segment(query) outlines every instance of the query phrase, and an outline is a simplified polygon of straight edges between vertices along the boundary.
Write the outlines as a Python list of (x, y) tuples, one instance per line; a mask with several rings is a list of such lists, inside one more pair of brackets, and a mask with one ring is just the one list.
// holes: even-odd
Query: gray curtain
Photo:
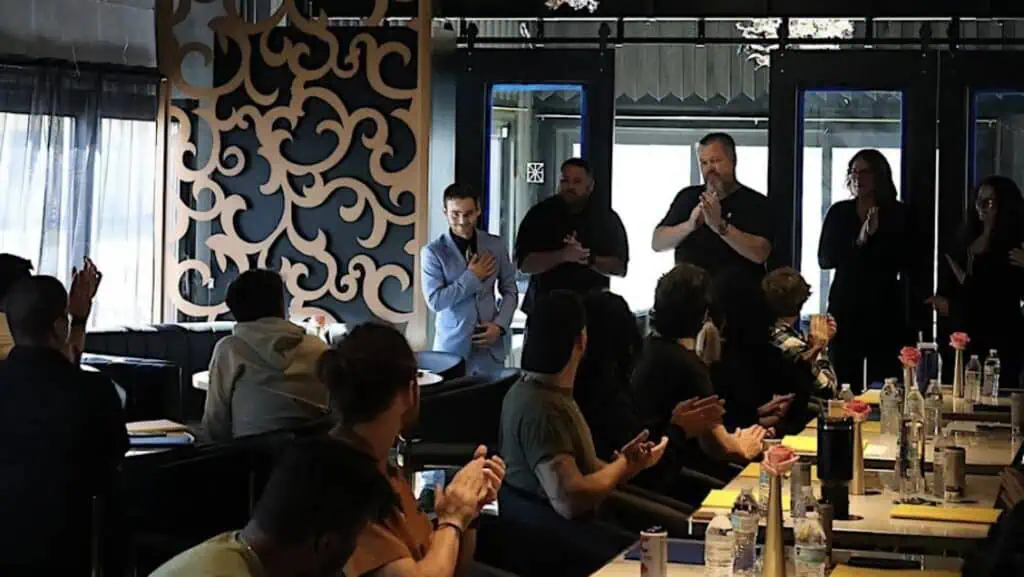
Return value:
[(90, 321), (95, 326), (153, 321), (155, 283), (159, 253), (156, 246), (159, 210), (156, 187), (157, 99), (158, 75), (154, 72), (119, 72), (92, 70), (55, 63), (36, 64), (0, 64), (0, 252), (13, 253), (32, 260), (38, 273), (53, 275), (68, 284), (72, 270), (87, 256), (93, 259), (105, 275)]

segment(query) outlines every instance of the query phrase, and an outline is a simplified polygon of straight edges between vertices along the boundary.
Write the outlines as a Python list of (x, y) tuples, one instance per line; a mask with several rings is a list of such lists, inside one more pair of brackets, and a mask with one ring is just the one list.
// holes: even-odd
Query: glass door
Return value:
[(934, 55), (913, 51), (841, 50), (837, 51), (785, 51), (773, 53), (771, 65), (771, 118), (769, 154), (769, 196), (778, 232), (772, 264), (797, 266), (812, 288), (812, 296), (802, 311), (805, 315), (826, 312), (834, 271), (822, 271), (818, 262), (819, 240), (824, 219), (832, 204), (851, 197), (848, 182), (852, 157), (861, 149), (877, 149), (891, 166), (897, 193), (912, 216), (913, 243), (906, 248), (920, 253), (905, 278), (907, 318), (892, 321), (930, 337), (933, 328), (924, 301), (932, 292), (934, 268), (934, 240), (936, 140), (934, 127), (936, 107), (935, 87), (936, 63)]
[[(940, 239), (940, 264), (938, 274), (938, 294), (955, 294), (960, 279), (948, 261), (962, 262), (968, 240), (962, 235), (968, 220), (975, 217), (978, 183), (990, 175), (1010, 178), (1018, 187), (1024, 187), (1024, 79), (1006, 72), (1024, 67), (1024, 55), (1011, 51), (987, 51), (961, 51), (942, 54), (940, 98), (942, 122), (938, 125), (942, 157), (939, 172), (939, 196), (938, 216)], [(946, 335), (953, 329), (954, 323), (940, 316), (939, 333)], [(993, 296), (998, 299), (997, 292), (1001, 287), (986, 283), (994, 292)], [(943, 336), (941, 342), (949, 341)]]
[[(552, 49), (468, 49), (460, 52), (456, 107), (456, 179), (481, 191), (484, 212), (482, 226), (492, 233), (502, 236), (511, 256), (519, 223), (533, 205), (557, 192), (560, 163), (574, 156), (581, 156), (591, 163), (596, 183), (592, 201), (611, 206), (612, 149), (614, 138), (614, 50)], [(512, 328), (520, 333), (525, 323), (525, 316), (518, 312)], [(519, 279), (520, 299), (525, 295), (528, 278), (523, 274)]]

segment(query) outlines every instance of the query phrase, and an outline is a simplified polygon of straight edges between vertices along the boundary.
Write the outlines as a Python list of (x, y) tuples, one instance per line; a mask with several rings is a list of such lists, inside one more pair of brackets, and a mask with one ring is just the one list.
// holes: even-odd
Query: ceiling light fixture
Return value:
[(598, 0), (546, 0), (546, 6), (550, 9), (555, 10), (565, 5), (569, 6), (572, 10), (583, 10), (585, 9), (592, 13), (595, 12), (598, 6)]
[[(789, 19), (789, 36), (791, 46), (803, 49), (838, 49), (840, 45), (824, 44), (808, 44), (802, 45), (797, 41), (802, 38), (827, 39), (842, 39), (854, 37), (854, 21), (846, 19), (805, 18)], [(781, 18), (765, 18), (740, 22), (735, 25), (743, 38), (754, 39), (777, 39)], [(770, 51), (777, 49), (779, 45), (768, 45), (744, 45), (749, 57), (759, 68), (770, 64)]]

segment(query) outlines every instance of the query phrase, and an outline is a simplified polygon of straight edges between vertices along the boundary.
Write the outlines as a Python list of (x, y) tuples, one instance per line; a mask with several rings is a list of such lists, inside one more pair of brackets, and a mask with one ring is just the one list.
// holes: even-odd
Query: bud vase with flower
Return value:
[(765, 544), (763, 552), (763, 577), (786, 577), (784, 546), (782, 494), (782, 478), (791, 470), (793, 465), (798, 459), (793, 450), (782, 445), (774, 445), (763, 456), (763, 466), (770, 476), (769, 493), (767, 511)]
[(969, 336), (963, 332), (953, 332), (950, 337), (950, 344), (955, 353), (955, 360), (953, 380), (953, 399), (963, 399), (965, 396), (965, 381), (964, 352), (970, 341)]

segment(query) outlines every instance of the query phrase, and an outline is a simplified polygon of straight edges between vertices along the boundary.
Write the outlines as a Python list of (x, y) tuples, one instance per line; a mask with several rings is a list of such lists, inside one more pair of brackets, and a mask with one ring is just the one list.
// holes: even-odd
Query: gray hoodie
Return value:
[(309, 423), (325, 415), (327, 411), (328, 391), (316, 378), (316, 364), (319, 357), (328, 347), (322, 340), (306, 334), (302, 328), (282, 318), (265, 318), (255, 321), (235, 324), (232, 335), (220, 340), (215, 347), (209, 369), (209, 385), (202, 424), (203, 429), (212, 440), (223, 441), (238, 437), (293, 428)]

